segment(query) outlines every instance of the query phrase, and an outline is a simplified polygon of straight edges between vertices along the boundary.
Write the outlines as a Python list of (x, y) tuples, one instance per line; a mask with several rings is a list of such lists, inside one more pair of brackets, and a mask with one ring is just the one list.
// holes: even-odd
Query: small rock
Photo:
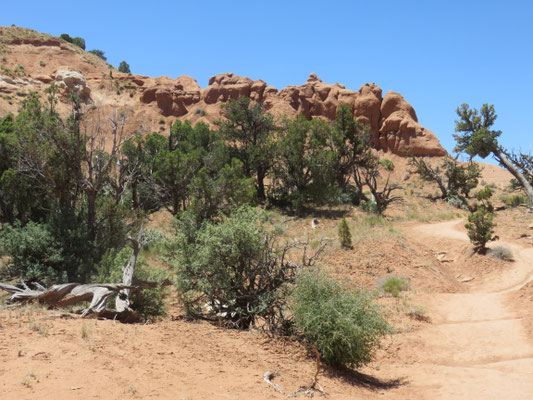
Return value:
[(454, 262), (454, 259), (450, 259), (446, 258), (446, 252), (440, 252), (437, 256), (437, 260), (443, 263), (448, 262)]
[(465, 277), (461, 279), (460, 282), (464, 283), (469, 282), (475, 279), (473, 278), (475, 277)]

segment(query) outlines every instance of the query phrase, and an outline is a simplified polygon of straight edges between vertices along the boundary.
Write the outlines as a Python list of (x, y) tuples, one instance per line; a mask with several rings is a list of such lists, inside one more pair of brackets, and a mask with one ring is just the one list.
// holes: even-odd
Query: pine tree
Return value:
[(351, 248), (352, 244), (352, 240), (351, 233), (349, 227), (345, 218), (343, 216), (343, 218), (340, 223), (338, 229), (338, 234), (340, 243), (343, 248)]
[(476, 199), (481, 202), (478, 206), (476, 211), (471, 213), (468, 217), (468, 223), (464, 225), (467, 229), (470, 240), (474, 246), (474, 251), (483, 255), (487, 250), (486, 245), (489, 241), (493, 241), (499, 239), (494, 234), (493, 228), (497, 225), (493, 222), (494, 216), (494, 210), (493, 205), (488, 201), (492, 195), (491, 188), (487, 186), (476, 194)]

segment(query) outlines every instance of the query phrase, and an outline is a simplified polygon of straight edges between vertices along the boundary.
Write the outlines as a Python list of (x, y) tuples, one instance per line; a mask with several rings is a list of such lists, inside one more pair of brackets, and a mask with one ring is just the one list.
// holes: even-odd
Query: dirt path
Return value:
[[(468, 293), (440, 294), (430, 294), (426, 303), (431, 312), (433, 322), (420, 330), (412, 340), (414, 346), (419, 346), (419, 351), (414, 351), (414, 362), (405, 370), (405, 365), (398, 367), (407, 373), (412, 398), (433, 399), (533, 399), (533, 346), (526, 334), (517, 313), (505, 306), (505, 300), (509, 293), (518, 289), (533, 279), (533, 249), (525, 249), (512, 243), (496, 242), (513, 250), (515, 261), (512, 268), (504, 272), (497, 278), (483, 283)], [(418, 226), (412, 230), (411, 235), (429, 240), (441, 237), (461, 241), (469, 241), (463, 226), (464, 221), (455, 220), (447, 222)]]

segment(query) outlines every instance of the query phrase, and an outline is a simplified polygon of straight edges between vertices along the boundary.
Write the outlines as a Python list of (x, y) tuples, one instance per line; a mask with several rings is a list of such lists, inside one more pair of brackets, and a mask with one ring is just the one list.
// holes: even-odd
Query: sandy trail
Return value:
[[(471, 293), (431, 294), (427, 304), (433, 315), (433, 323), (419, 330), (416, 344), (422, 348), (415, 355), (416, 361), (407, 369), (413, 398), (442, 399), (533, 399), (533, 347), (516, 312), (504, 305), (507, 294), (518, 289), (533, 279), (533, 249), (526, 249), (512, 243), (498, 242), (496, 244), (511, 248), (515, 257), (514, 266), (495, 279), (477, 286)], [(440, 237), (464, 241), (469, 241), (461, 219), (441, 223), (418, 226), (412, 230), (412, 235), (428, 239)]]

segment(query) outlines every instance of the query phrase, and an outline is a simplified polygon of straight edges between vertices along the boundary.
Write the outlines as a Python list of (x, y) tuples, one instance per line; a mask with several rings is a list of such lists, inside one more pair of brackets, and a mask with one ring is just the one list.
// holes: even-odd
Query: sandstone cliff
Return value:
[[(325, 83), (313, 73), (303, 85), (285, 87), (279, 91), (262, 80), (254, 80), (229, 73), (216, 75), (210, 79), (207, 88), (201, 88), (195, 79), (188, 76), (181, 76), (175, 79), (164, 77), (153, 78), (146, 76), (120, 73), (98, 57), (60, 39), (23, 28), (0, 27), (0, 116), (8, 112), (16, 112), (18, 102), (30, 90), (41, 92), (52, 82), (60, 87), (63, 94), (70, 90), (78, 91), (87, 105), (94, 104), (110, 109), (126, 107), (131, 110), (128, 129), (147, 132), (156, 129), (164, 131), (174, 119), (188, 119), (194, 122), (202, 121), (212, 124), (221, 117), (221, 106), (229, 100), (244, 96), (263, 102), (268, 111), (279, 117), (284, 115), (292, 118), (301, 113), (307, 118), (318, 117), (330, 120), (334, 118), (339, 105), (348, 104), (360, 122), (369, 126), (372, 143), (376, 148), (399, 155), (442, 156), (446, 153), (433, 133), (419, 124), (415, 110), (400, 94), (389, 90), (383, 97), (381, 88), (373, 84), (365, 84), (357, 91), (349, 90), (339, 83), (331, 84)], [(66, 97), (61, 96), (63, 110), (67, 112)]]

